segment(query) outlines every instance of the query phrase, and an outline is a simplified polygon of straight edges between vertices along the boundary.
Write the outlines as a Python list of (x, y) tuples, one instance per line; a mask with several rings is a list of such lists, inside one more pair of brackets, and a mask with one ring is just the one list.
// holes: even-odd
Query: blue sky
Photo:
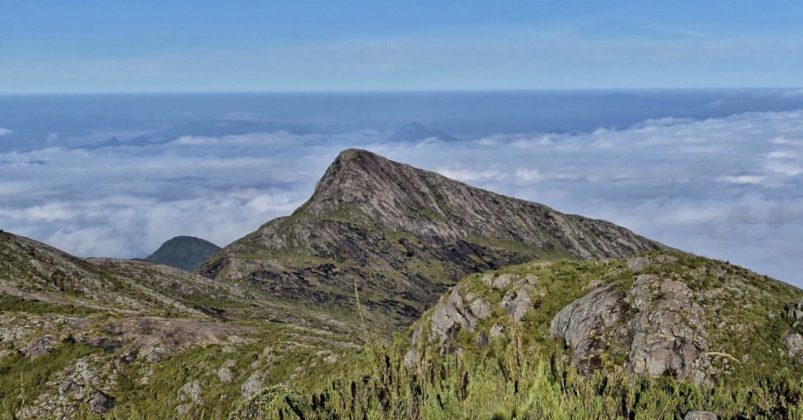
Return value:
[(796, 1), (564, 1), (111, 1), (0, 1), (0, 93), (149, 92), (512, 89), (784, 87), (803, 87), (803, 3)]

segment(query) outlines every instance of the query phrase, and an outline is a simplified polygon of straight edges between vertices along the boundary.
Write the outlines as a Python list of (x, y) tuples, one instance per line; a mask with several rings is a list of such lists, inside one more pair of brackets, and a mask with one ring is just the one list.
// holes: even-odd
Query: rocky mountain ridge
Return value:
[(313, 196), (290, 216), (275, 219), (242, 239), (234, 242), (199, 267), (198, 273), (222, 282), (248, 285), (269, 295), (291, 301), (310, 302), (354, 309), (356, 289), (375, 326), (385, 333), (410, 324), (448, 287), (467, 274), (525, 261), (558, 257), (589, 258), (624, 257), (663, 248), (661, 244), (642, 237), (608, 222), (560, 213), (546, 206), (481, 190), (437, 174), (392, 161), (364, 150), (346, 150), (339, 155), (316, 186)]

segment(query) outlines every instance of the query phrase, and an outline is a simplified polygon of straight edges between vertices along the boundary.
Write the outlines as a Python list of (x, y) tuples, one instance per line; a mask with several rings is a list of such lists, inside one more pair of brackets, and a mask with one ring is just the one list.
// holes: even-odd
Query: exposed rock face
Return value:
[(371, 312), (370, 321), (400, 326), (410, 324), (448, 288), (467, 274), (536, 259), (560, 256), (592, 259), (631, 256), (641, 252), (660, 249), (661, 245), (607, 222), (563, 214), (545, 206), (477, 189), (434, 173), (391, 161), (366, 151), (347, 150), (338, 157), (318, 183), (312, 198), (292, 215), (271, 221), (255, 232), (230, 245), (199, 268), (201, 274), (224, 281), (255, 286), (270, 295), (293, 301), (342, 308), (352, 308), (354, 304), (354, 284), (358, 284), (363, 304)]
[(586, 371), (600, 366), (599, 355), (607, 349), (609, 334), (621, 339), (627, 335), (627, 327), (624, 320), (629, 310), (622, 292), (618, 291), (614, 284), (593, 290), (585, 296), (573, 302), (563, 309), (553, 318), (550, 329), (553, 336), (562, 340), (571, 351), (573, 362)]
[(143, 260), (154, 263), (161, 264), (188, 271), (192, 271), (204, 261), (218, 252), (221, 248), (210, 242), (199, 238), (187, 236), (177, 236), (167, 241), (160, 246), (158, 250)]
[[(693, 293), (686, 284), (650, 274), (637, 275), (632, 288), (624, 294), (613, 285), (596, 288), (583, 297), (573, 302), (557, 314), (551, 324), (551, 335), (564, 341), (571, 350), (573, 361), (587, 371), (600, 366), (599, 358), (603, 352), (625, 350), (628, 354), (628, 364), (634, 373), (657, 376), (671, 374), (700, 383), (706, 381), (705, 362), (701, 357), (708, 349), (707, 335), (703, 320), (705, 315), (702, 307), (693, 301)], [(619, 343), (624, 347), (620, 349), (615, 348)]]
[(554, 337), (565, 345), (569, 361), (585, 374), (600, 370), (604, 372), (625, 368), (635, 375), (673, 376), (699, 384), (726, 383), (730, 374), (752, 375), (777, 363), (783, 363), (795, 372), (803, 370), (803, 358), (790, 364), (787, 356), (803, 355), (800, 329), (803, 291), (730, 264), (678, 252), (670, 252), (622, 260), (590, 261), (537, 261), (467, 277), (451, 289), (411, 330), (409, 349), (403, 358), (406, 366), (425, 370), (426, 355), (436, 353), (461, 355), (489, 345), (512, 346), (527, 346), (530, 339), (537, 343), (545, 338), (542, 334)]
[(486, 330), (477, 330), (480, 323), (493, 317), (495, 312), (507, 314), (508, 322), (519, 324), (526, 314), (536, 305), (531, 297), (537, 288), (537, 278), (533, 276), (520, 277), (509, 274), (496, 275), (486, 274), (481, 281), (488, 287), (505, 293), (503, 299), (495, 304), (490, 303), (485, 297), (466, 291), (463, 284), (456, 285), (437, 302), (428, 317), (418, 323), (411, 336), (411, 348), (404, 358), (404, 363), (409, 367), (414, 365), (419, 357), (417, 346), (424, 341), (435, 343), (440, 353), (457, 352), (462, 350), (453, 345), (453, 340), (460, 331), (479, 332), (475, 343), (479, 346), (485, 346), (490, 339), (500, 336), (505, 329), (500, 325), (495, 324)]
[(800, 363), (803, 363), (803, 333), (800, 332), (803, 331), (803, 301), (800, 301), (792, 306), (788, 311), (787, 316), (791, 326), (785, 334), (784, 337), (784, 343), (790, 357), (795, 357), (799, 358)]
[(439, 338), (441, 346), (457, 331), (461, 328), (466, 328), (473, 329), (476, 325), (477, 320), (468, 309), (460, 293), (459, 287), (454, 287), (444, 300), (436, 306), (432, 314), (431, 321), (431, 325), (432, 333)]
[(703, 382), (705, 378), (700, 357), (702, 353), (708, 350), (707, 334), (703, 326), (704, 310), (700, 305), (692, 301), (692, 292), (686, 284), (678, 281), (663, 279), (650, 275), (639, 275), (629, 295), (632, 307), (636, 310), (637, 314), (631, 325), (632, 338), (629, 357), (631, 368), (637, 373), (647, 373), (657, 376), (670, 372), (682, 377), (689, 377), (697, 383)]

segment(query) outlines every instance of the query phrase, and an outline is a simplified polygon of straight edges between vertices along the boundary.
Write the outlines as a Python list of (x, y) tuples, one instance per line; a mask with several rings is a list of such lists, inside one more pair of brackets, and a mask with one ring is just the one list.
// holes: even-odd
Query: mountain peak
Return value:
[(310, 202), (315, 203), (324, 203), (332, 201), (339, 203), (355, 201), (366, 202), (367, 194), (384, 189), (399, 181), (392, 176), (399, 172), (400, 167), (407, 166), (400, 163), (394, 162), (372, 152), (361, 149), (348, 149), (341, 152), (327, 170), (316, 186), (315, 192)]
[(388, 159), (385, 158), (368, 150), (351, 148), (341, 151), (330, 167), (355, 165), (366, 170), (376, 169), (377, 165), (383, 162), (388, 162)]
[(176, 236), (163, 243), (156, 251), (144, 260), (154, 263), (165, 265), (189, 271), (193, 270), (195, 267), (222, 249), (210, 242), (200, 238), (189, 236)]
[(408, 325), (447, 287), (466, 274), (535, 259), (569, 257), (590, 259), (631, 256), (643, 252), (661, 249), (662, 245), (607, 222), (559, 213), (549, 207), (479, 189), (433, 172), (390, 160), (369, 151), (350, 149), (340, 153), (319, 182), (312, 197), (292, 215), (267, 222), (257, 231), (231, 244), (197, 269), (200, 274), (222, 280), (258, 285), (271, 296), (298, 302), (314, 302), (341, 308), (353, 308), (355, 282), (378, 324)]

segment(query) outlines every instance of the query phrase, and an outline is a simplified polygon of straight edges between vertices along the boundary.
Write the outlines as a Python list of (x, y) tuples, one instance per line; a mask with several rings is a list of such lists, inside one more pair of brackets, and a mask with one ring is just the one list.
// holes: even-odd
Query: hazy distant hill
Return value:
[(429, 139), (435, 139), (443, 141), (457, 141), (458, 139), (443, 131), (430, 128), (422, 124), (413, 122), (405, 125), (387, 138), (388, 141), (396, 143), (411, 142), (419, 141)]
[(203, 239), (189, 236), (177, 236), (165, 242), (152, 254), (143, 260), (151, 262), (166, 265), (188, 271), (192, 271), (201, 263), (205, 260), (218, 252), (221, 248), (214, 244)]

